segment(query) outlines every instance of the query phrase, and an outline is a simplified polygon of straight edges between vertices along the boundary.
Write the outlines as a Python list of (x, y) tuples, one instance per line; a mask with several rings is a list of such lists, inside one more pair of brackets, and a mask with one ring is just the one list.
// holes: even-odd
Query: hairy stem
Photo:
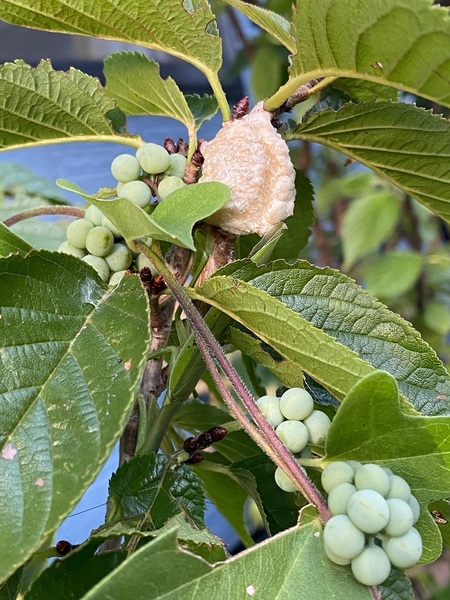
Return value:
[(46, 206), (44, 207), (40, 207), (27, 210), (10, 217), (3, 222), (6, 226), (10, 227), (20, 222), (30, 218), (46, 215), (58, 215), (80, 217), (84, 217), (84, 209), (70, 206)]
[[(247, 432), (269, 455), (274, 462), (283, 469), (296, 486), (300, 489), (309, 502), (316, 506), (323, 521), (326, 522), (331, 516), (324, 499), (290, 452), (286, 448), (273, 429), (259, 410), (252, 396), (228, 360), (220, 346), (204, 322), (201, 316), (183, 289), (167, 268), (161, 255), (147, 247), (143, 242), (135, 242), (136, 248), (150, 259), (164, 278), (167, 285), (184, 311), (196, 335), (199, 348), (206, 363), (209, 367), (213, 358), (217, 363), (232, 385), (240, 399), (259, 427), (259, 431), (250, 423), (245, 415), (234, 401), (230, 404), (230, 395), (226, 393), (224, 399)], [(220, 391), (224, 391), (221, 385)], [(212, 373), (214, 377), (214, 368)]]

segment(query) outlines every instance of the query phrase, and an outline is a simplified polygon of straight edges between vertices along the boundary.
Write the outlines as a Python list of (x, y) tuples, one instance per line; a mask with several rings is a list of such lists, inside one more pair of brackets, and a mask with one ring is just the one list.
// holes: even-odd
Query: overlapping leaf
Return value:
[(295, 54), (297, 47), (296, 41), (290, 32), (290, 23), (282, 16), (274, 12), (256, 5), (250, 4), (241, 0), (223, 0), (228, 4), (238, 10), (271, 35), (289, 50)]
[(32, 249), (31, 245), (13, 232), (6, 226), (0, 222), (0, 257), (5, 257), (11, 254), (20, 254), (24, 255)]
[(0, 548), (0, 582), (26, 560), (55, 529), (93, 479), (120, 433), (131, 408), (147, 350), (149, 331), (146, 296), (137, 277), (127, 277), (119, 287), (109, 291), (91, 268), (72, 256), (42, 251), (33, 253), (24, 258), (16, 256), (0, 261), (0, 369), (1, 373), (0, 406), (0, 529), (2, 540)]
[(446, 106), (450, 106), (450, 22), (447, 9), (432, 5), (430, 0), (323, 0), (298, 0), (293, 17), (293, 33), (297, 43), (297, 52), (292, 58), (289, 81), (266, 104), (267, 110), (278, 106), (302, 84), (319, 77), (350, 77), (362, 79), (408, 91)]
[(121, 231), (124, 238), (131, 243), (133, 239), (147, 236), (159, 240), (167, 241), (194, 250), (195, 246), (192, 236), (192, 229), (195, 223), (214, 213), (228, 201), (230, 194), (230, 190), (226, 185), (216, 182), (208, 182), (197, 185), (186, 186), (177, 190), (157, 206), (150, 216), (127, 198), (120, 198), (112, 200), (100, 200), (88, 194), (77, 185), (69, 181), (61, 179), (56, 182), (63, 188), (78, 194), (84, 198), (87, 202), (96, 206)]
[(82, 0), (48, 0), (40, 4), (30, 0), (0, 0), (0, 17), (8, 22), (33, 28), (99, 37), (137, 44), (165, 52), (190, 62), (208, 75), (217, 73), (221, 65), (221, 42), (215, 26), (214, 16), (207, 0), (154, 0), (150, 2), (143, 0), (131, 0), (125, 4), (120, 0), (91, 0), (87, 3)]
[(191, 131), (195, 130), (195, 122), (184, 95), (170, 76), (164, 79), (160, 76), (160, 68), (158, 64), (141, 53), (120, 52), (111, 54), (104, 62), (104, 74), (106, 78), (105, 92), (117, 101), (119, 106), (126, 114), (135, 115), (154, 115), (174, 118), (184, 124)]
[(437, 526), (425, 508), (429, 501), (450, 496), (450, 417), (426, 417), (416, 414), (406, 414), (401, 411), (396, 380), (387, 373), (380, 371), (372, 374), (362, 380), (353, 388), (339, 408), (333, 421), (326, 444), (326, 456), (332, 460), (345, 460), (352, 459), (364, 462), (377, 462), (389, 467), (395, 473), (403, 477), (409, 484), (413, 493), (422, 504), (421, 516), (416, 526), (422, 535), (424, 546), (421, 562), (431, 562), (440, 555), (442, 547), (441, 537)]
[(448, 168), (450, 153), (450, 126), (447, 120), (409, 104), (372, 101), (355, 105), (349, 103), (336, 112), (326, 111), (315, 114), (286, 134), (286, 140), (303, 139), (317, 142), (333, 148), (366, 165), (424, 204), (443, 218), (450, 222), (450, 176)]
[[(333, 269), (316, 267), (302, 260), (290, 266), (281, 260), (260, 268), (250, 261), (238, 261), (217, 272), (230, 277), (217, 276), (205, 283), (199, 291), (213, 303), (251, 329), (284, 356), (292, 360), (333, 393), (340, 398), (350, 382), (369, 372), (373, 367), (389, 371), (397, 380), (401, 391), (422, 414), (449, 414), (450, 376), (435, 353), (410, 324), (378, 302), (347, 276)], [(248, 288), (242, 281), (249, 282), (254, 290)], [(334, 339), (341, 343), (333, 347)], [(263, 294), (255, 293), (257, 287)], [(215, 283), (215, 279), (220, 279), (221, 283)]]
[(111, 140), (118, 140), (107, 114), (116, 104), (101, 90), (98, 80), (72, 68), (67, 73), (53, 70), (50, 61), (41, 61), (38, 67), (34, 68), (19, 60), (12, 63), (6, 63), (0, 66), (0, 148), (8, 148), (39, 144), (43, 142), (50, 143), (86, 138), (93, 139), (99, 136), (111, 136)]
[(82, 600), (121, 600), (125, 597), (148, 598), (150, 589), (153, 599), (178, 600), (182, 597), (200, 600), (223, 597), (239, 600), (258, 594), (266, 600), (275, 600), (279, 598), (291, 598), (293, 589), (297, 600), (311, 600), (311, 589), (315, 598), (332, 598), (336, 600), (368, 600), (372, 597), (368, 588), (356, 582), (349, 570), (333, 565), (324, 554), (320, 525), (316, 519), (309, 524), (280, 533), (263, 544), (246, 551), (228, 561), (211, 566), (194, 555), (179, 551), (176, 545), (176, 532), (170, 532), (151, 542), (131, 556), (129, 560), (84, 596)]

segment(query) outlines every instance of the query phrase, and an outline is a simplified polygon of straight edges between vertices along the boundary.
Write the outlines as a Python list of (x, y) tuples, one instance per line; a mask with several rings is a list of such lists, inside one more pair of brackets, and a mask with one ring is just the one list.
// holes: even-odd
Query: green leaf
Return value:
[(395, 195), (389, 189), (370, 193), (353, 201), (343, 216), (341, 233), (343, 246), (344, 265), (342, 269), (347, 270), (361, 258), (371, 253), (390, 237), (396, 227), (401, 214), (401, 203)]
[(266, 600), (286, 599), (311, 600), (311, 589), (317, 599), (333, 598), (337, 600), (370, 600), (372, 597), (368, 588), (356, 582), (348, 570), (334, 565), (325, 557), (321, 536), (321, 528), (317, 519), (307, 525), (281, 533), (261, 545), (252, 548), (229, 560), (211, 567), (208, 563), (186, 552), (181, 552), (177, 549), (175, 531), (159, 537), (132, 555), (125, 563), (83, 598), (83, 600), (120, 600), (130, 597), (142, 600), (149, 598), (149, 589), (154, 599), (176, 600), (194, 597), (198, 600), (209, 600), (221, 597), (243, 600), (256, 593)]
[(231, 420), (230, 414), (214, 406), (198, 400), (189, 400), (184, 402), (176, 413), (171, 422), (172, 425), (191, 432), (200, 432), (219, 425), (223, 425)]
[(274, 95), (266, 106), (267, 111), (278, 106), (302, 84), (319, 77), (348, 77), (366, 80), (404, 90), (429, 99), (446, 106), (450, 105), (450, 23), (447, 9), (435, 6), (428, 0), (358, 0), (321, 0), (298, 0), (293, 16), (293, 33), (298, 45), (296, 54), (292, 58), (289, 82)]
[(381, 595), (381, 600), (414, 600), (415, 596), (411, 581), (405, 574), (404, 572), (398, 569), (392, 569), (388, 579), (378, 588)]
[(374, 99), (381, 100), (388, 100), (397, 101), (399, 93), (396, 89), (370, 81), (358, 79), (347, 78), (343, 77), (334, 81), (331, 87), (334, 89), (340, 90), (348, 96), (348, 99), (358, 102)]
[(242, 486), (239, 480), (229, 467), (206, 460), (196, 466), (195, 471), (199, 478), (202, 480), (206, 494), (217, 509), (228, 521), (246, 547), (252, 546), (254, 542), (250, 535), (245, 520), (245, 507), (248, 496), (247, 492)]
[[(273, 304), (269, 302), (265, 308), (258, 306), (267, 296), (256, 296), (249, 292), (249, 306), (245, 300), (246, 286), (240, 291), (240, 283), (231, 288), (233, 309), (240, 312), (239, 320), (283, 355), (302, 367), (319, 383), (326, 381), (325, 387), (337, 398), (341, 398), (350, 390), (346, 385), (372, 370), (369, 365), (386, 370), (396, 378), (401, 391), (420, 413), (431, 415), (449, 413), (450, 376), (434, 352), (409, 323), (377, 301), (347, 276), (333, 269), (316, 267), (302, 260), (290, 266), (281, 260), (260, 268), (250, 261), (237, 261), (218, 271), (218, 275), (228, 275), (236, 282), (241, 279), (266, 292), (277, 302)], [(356, 352), (363, 361), (355, 361), (355, 354), (344, 350), (344, 344)], [(329, 336), (341, 343), (336, 346), (329, 345)], [(213, 277), (209, 284), (208, 294), (213, 292)], [(309, 329), (303, 320), (308, 321), (315, 328)], [(285, 317), (286, 323), (276, 323)], [(273, 316), (279, 308), (281, 314)], [(257, 314), (251, 314), (252, 308)]]
[(216, 182), (210, 182), (186, 186), (174, 192), (156, 207), (150, 216), (128, 199), (122, 198), (111, 200), (100, 200), (88, 194), (77, 185), (65, 179), (58, 179), (57, 184), (62, 188), (80, 195), (90, 204), (96, 205), (109, 220), (121, 231), (124, 238), (131, 244), (133, 239), (148, 236), (155, 239), (170, 242), (194, 250), (195, 246), (192, 236), (192, 229), (195, 223), (214, 213), (226, 203), (230, 196), (230, 190), (226, 185)]
[(386, 372), (380, 371), (371, 374), (356, 384), (339, 408), (332, 422), (326, 444), (326, 460), (345, 460), (352, 459), (364, 462), (380, 463), (405, 479), (422, 506), (421, 515), (416, 526), (423, 538), (424, 551), (420, 562), (427, 563), (433, 561), (440, 555), (442, 548), (442, 540), (436, 524), (426, 509), (426, 505), (432, 500), (450, 496), (450, 417), (424, 417), (414, 413), (404, 414), (400, 408), (397, 383), (393, 377)]
[(25, 255), (33, 248), (30, 244), (16, 234), (8, 227), (1, 222), (0, 223), (0, 257), (5, 257), (11, 254), (18, 254)]
[(294, 54), (297, 48), (297, 44), (290, 32), (290, 23), (282, 16), (274, 12), (255, 5), (244, 2), (241, 0), (223, 0), (229, 5), (234, 7), (267, 32)]
[(110, 479), (109, 492), (110, 511), (108, 517), (109, 522), (125, 519), (129, 517), (138, 516), (145, 518), (143, 528), (152, 530), (163, 527), (167, 520), (181, 513), (189, 519), (202, 524), (205, 510), (205, 498), (199, 479), (190, 467), (186, 465), (177, 466), (165, 454), (147, 454), (136, 456), (126, 463), (122, 465)]
[(190, 110), (194, 118), (196, 129), (199, 129), (203, 123), (212, 119), (217, 112), (218, 108), (218, 104), (215, 97), (207, 94), (201, 96), (197, 94), (190, 95), (186, 95), (185, 99)]
[(418, 200), (446, 220), (450, 222), (450, 180), (448, 172), (448, 155), (450, 151), (450, 126), (447, 120), (430, 112), (410, 104), (371, 101), (355, 105), (350, 103), (336, 112), (326, 111), (314, 114), (303, 123), (284, 135), (287, 140), (301, 139), (314, 141), (335, 149), (366, 165)]
[(221, 43), (208, 0), (154, 0), (150, 3), (144, 0), (132, 0), (124, 6), (121, 0), (111, 0), (107, 3), (102, 0), (90, 0), (87, 5), (81, 0), (48, 0), (43, 7), (30, 0), (17, 1), (13, 0), (0, 0), (0, 13), (4, 21), (33, 28), (92, 36), (136, 44), (168, 53), (191, 63), (202, 71), (209, 78), (214, 79), (221, 65)]
[(94, 478), (121, 432), (131, 409), (148, 347), (149, 328), (146, 296), (137, 277), (126, 277), (121, 285), (111, 290), (105, 286), (91, 268), (73, 256), (43, 251), (33, 253), (24, 258), (16, 256), (0, 261), (0, 344), (1, 400), (0, 423), (1, 439), (0, 480), (3, 484), (0, 496), (0, 528), (2, 535), (0, 550), (0, 581), (4, 580), (33, 553), (68, 513)]
[(450, 312), (448, 304), (446, 304), (436, 301), (431, 301), (426, 304), (423, 317), (425, 323), (429, 328), (443, 336), (447, 335), (450, 331)]
[[(99, 136), (117, 142), (117, 137), (106, 114), (114, 108), (114, 102), (102, 91), (98, 80), (72, 68), (67, 73), (53, 70), (50, 61), (41, 61), (38, 67), (33, 68), (22, 61), (0, 65), (0, 148), (6, 149), (49, 143), (55, 143), (72, 140), (95, 139)], [(124, 137), (122, 143), (127, 143)]]
[(415, 252), (403, 250), (396, 250), (375, 258), (364, 270), (366, 271), (365, 276), (368, 291), (375, 296), (382, 299), (389, 299), (398, 297), (410, 291), (416, 284), (422, 270), (424, 260), (422, 255)]
[(184, 95), (170, 76), (164, 79), (160, 76), (160, 69), (159, 64), (140, 53), (124, 52), (117, 52), (106, 58), (104, 65), (104, 74), (106, 78), (105, 92), (117, 101), (120, 108), (126, 113), (132, 115), (152, 115), (170, 117), (179, 121), (187, 126), (190, 136), (195, 137), (195, 122)]
[[(291, 493), (285, 492), (280, 489), (275, 482), (274, 475), (276, 467), (272, 461), (264, 454), (259, 455), (233, 464), (232, 469), (234, 473), (246, 487), (251, 495), (258, 505), (262, 504), (264, 514), (269, 530), (270, 535), (274, 535), (297, 524), (299, 507), (296, 503), (296, 495)], [(248, 483), (248, 477), (250, 473), (253, 478), (256, 486), (256, 490), (252, 489)]]
[(251, 67), (251, 86), (252, 96), (255, 102), (265, 99), (276, 91), (282, 83), (282, 77), (285, 71), (285, 66), (280, 54), (272, 44), (266, 42), (258, 45), (252, 58)]
[(227, 337), (227, 342), (230, 343), (244, 354), (251, 357), (255, 362), (264, 366), (279, 379), (280, 382), (287, 387), (298, 387), (303, 378), (303, 372), (301, 368), (293, 362), (279, 355), (278, 359), (273, 357), (273, 352), (269, 353), (269, 348), (262, 342), (258, 339), (243, 331), (232, 326)]
[(25, 195), (36, 196), (42, 203), (49, 202), (53, 204), (62, 205), (68, 204), (66, 196), (60, 191), (53, 181), (39, 175), (35, 172), (19, 163), (3, 161), (0, 162), (0, 188), (6, 195), (13, 196), (16, 201), (18, 195)]

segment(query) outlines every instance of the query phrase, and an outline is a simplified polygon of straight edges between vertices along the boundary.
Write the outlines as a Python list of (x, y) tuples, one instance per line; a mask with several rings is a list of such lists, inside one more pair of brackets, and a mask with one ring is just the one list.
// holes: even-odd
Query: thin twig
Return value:
[(46, 206), (31, 209), (24, 211), (10, 217), (3, 222), (6, 226), (10, 227), (20, 222), (33, 217), (48, 215), (56, 215), (80, 217), (83, 218), (85, 213), (84, 209), (70, 206)]

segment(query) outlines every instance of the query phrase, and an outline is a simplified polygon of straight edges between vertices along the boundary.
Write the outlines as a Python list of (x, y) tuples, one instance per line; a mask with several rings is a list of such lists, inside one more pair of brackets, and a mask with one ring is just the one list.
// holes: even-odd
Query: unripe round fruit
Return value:
[(107, 228), (113, 233), (114, 237), (118, 238), (122, 237), (122, 235), (120, 231), (107, 217), (103, 215), (101, 221), (101, 225)]
[(385, 499), (378, 492), (368, 489), (357, 491), (349, 500), (347, 509), (347, 513), (352, 522), (362, 531), (366, 533), (376, 533), (385, 528), (389, 520), (389, 508)]
[(113, 287), (119, 284), (122, 279), (126, 274), (128, 270), (121, 270), (123, 271), (118, 271), (113, 273), (110, 278), (108, 284), (109, 286)]
[(278, 436), (290, 452), (295, 453), (301, 452), (304, 449), (308, 442), (309, 434), (305, 425), (301, 422), (297, 420), (287, 420), (280, 423), (276, 428), (276, 432)]
[(158, 195), (161, 200), (165, 200), (170, 194), (179, 189), (185, 186), (185, 184), (181, 178), (174, 176), (170, 176), (161, 180), (158, 186)]
[(92, 255), (86, 255), (82, 260), (94, 268), (97, 272), (101, 279), (105, 282), (109, 279), (109, 270), (108, 266), (106, 262), (103, 258)]
[(277, 467), (275, 471), (274, 477), (277, 484), (283, 491), (292, 493), (298, 491), (296, 487), (281, 468)]
[(86, 219), (94, 224), (94, 226), (98, 226), (101, 225), (101, 221), (103, 217), (103, 215), (101, 211), (95, 206), (91, 205), (86, 209), (85, 214), (85, 219)]
[(333, 554), (342, 559), (352, 559), (362, 552), (365, 544), (365, 536), (351, 521), (347, 515), (337, 515), (329, 519), (325, 525), (323, 534), (325, 547)]
[(416, 523), (419, 518), (420, 514), (420, 505), (416, 497), (412, 495), (411, 494), (408, 504), (412, 510), (413, 514), (413, 525)]
[(390, 536), (401, 536), (408, 532), (411, 528), (413, 526), (414, 518), (413, 512), (409, 504), (402, 500), (397, 498), (389, 498), (387, 502), (390, 514), (389, 520), (385, 528), (385, 533)]
[(86, 248), (90, 254), (99, 257), (104, 257), (110, 253), (113, 247), (114, 241), (114, 237), (111, 231), (107, 228), (103, 226), (96, 226), (88, 234), (86, 238)]
[(363, 464), (355, 460), (349, 460), (347, 461), (346, 461), (348, 465), (352, 467), (355, 473), (362, 465)]
[(104, 257), (106, 261), (110, 270), (114, 272), (117, 272), (125, 270), (129, 268), (131, 264), (132, 260), (132, 256), (131, 252), (128, 247), (124, 244), (120, 243), (114, 243), (113, 247), (110, 253)]
[(351, 563), (351, 559), (346, 559), (338, 556), (332, 553), (326, 545), (324, 543), (324, 549), (327, 556), (332, 562), (338, 565), (345, 566), (350, 564)]
[(111, 165), (111, 172), (113, 176), (117, 181), (126, 183), (137, 179), (140, 174), (140, 164), (135, 156), (128, 154), (121, 154), (114, 159)]
[(303, 421), (309, 432), (309, 442), (313, 445), (322, 446), (324, 445), (331, 425), (331, 421), (327, 415), (323, 412), (318, 410), (313, 410), (311, 414)]
[(144, 171), (149, 174), (157, 174), (162, 173), (167, 170), (170, 164), (169, 155), (167, 151), (163, 147), (153, 143), (145, 143), (136, 151), (136, 157)]
[(411, 528), (407, 533), (402, 536), (396, 537), (391, 537), (387, 540), (383, 542), (383, 548), (392, 564), (397, 567), (403, 569), (411, 567), (418, 562), (422, 554), (422, 542), (420, 534), (415, 528)]
[(304, 388), (291, 388), (282, 395), (280, 399), (280, 410), (286, 419), (295, 420), (302, 420), (308, 417), (312, 413), (314, 406), (313, 398)]
[(347, 514), (348, 503), (350, 499), (357, 491), (354, 485), (350, 483), (340, 483), (332, 488), (328, 496), (328, 505), (330, 510), (333, 515), (343, 514)]
[(75, 256), (81, 259), (86, 255), (86, 251), (82, 249), (73, 247), (68, 241), (64, 241), (59, 247), (58, 250), (59, 252)]
[(367, 547), (356, 557), (351, 561), (351, 569), (354, 576), (360, 583), (369, 586), (378, 585), (385, 581), (389, 575), (391, 569), (391, 565), (388, 557), (381, 547), (375, 545)]
[(402, 478), (396, 475), (389, 476), (390, 483), (390, 487), (388, 492), (385, 498), (399, 498), (407, 502), (408, 502), (411, 496), (411, 492), (410, 487), (406, 481)]
[(123, 185), (120, 190), (120, 197), (128, 199), (141, 208), (145, 208), (149, 203), (151, 199), (152, 195), (150, 188), (142, 181), (138, 180), (139, 181), (131, 181)]
[(271, 426), (275, 429), (284, 419), (279, 407), (279, 399), (275, 396), (266, 395), (259, 398), (256, 403), (264, 416)]
[(140, 253), (136, 258), (135, 261), (136, 267), (138, 271), (139, 271), (145, 267), (149, 268), (153, 276), (157, 275), (157, 270), (151, 262), (144, 254)]
[(321, 482), (324, 489), (329, 494), (333, 487), (341, 483), (353, 483), (354, 474), (354, 470), (347, 462), (339, 461), (331, 462), (326, 466), (321, 475)]
[(359, 468), (355, 474), (355, 485), (358, 490), (367, 489), (371, 489), (376, 491), (383, 496), (384, 496), (388, 493), (390, 486), (389, 478), (383, 469), (383, 468), (376, 464), (364, 464)]
[(165, 175), (172, 176), (176, 176), (180, 178), (183, 178), (187, 162), (187, 158), (181, 154), (177, 153), (169, 155), (169, 167), (165, 170)]
[(88, 234), (94, 227), (93, 223), (85, 219), (80, 218), (75, 220), (71, 223), (69, 225), (66, 232), (66, 236), (68, 241), (73, 247), (82, 249), (86, 249), (86, 238)]

